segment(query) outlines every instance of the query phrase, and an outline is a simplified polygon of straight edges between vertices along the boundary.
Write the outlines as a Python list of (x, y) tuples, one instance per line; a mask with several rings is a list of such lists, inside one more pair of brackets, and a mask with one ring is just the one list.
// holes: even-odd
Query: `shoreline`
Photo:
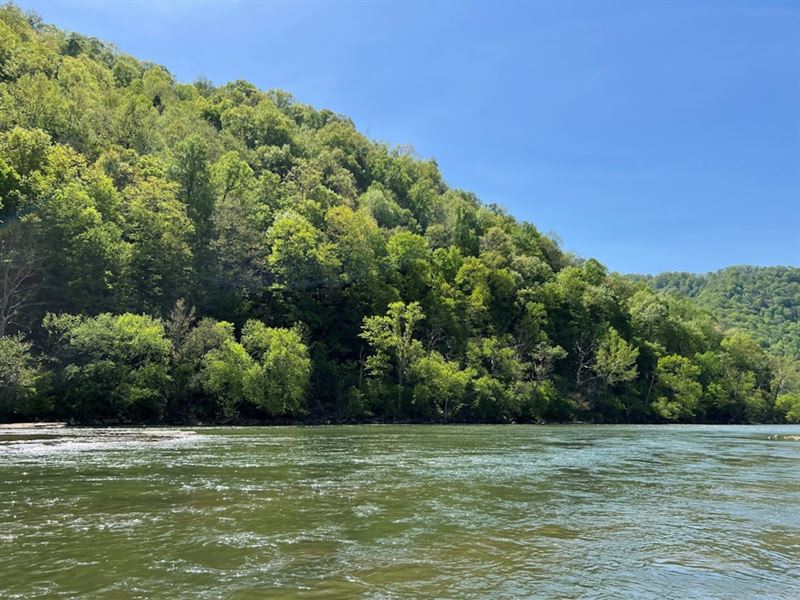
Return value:
[(761, 423), (722, 423), (704, 422), (682, 423), (601, 423), (581, 421), (567, 422), (524, 422), (518, 423), (462, 422), (396, 421), (310, 422), (258, 423), (161, 423), (155, 424), (135, 423), (82, 424), (56, 421), (50, 422), (24, 422), (0, 423), (0, 430), (28, 430), (32, 429), (45, 431), (65, 429), (150, 429), (241, 428), (315, 427), (362, 426), (528, 426), (536, 427), (585, 426), (645, 427), (658, 426), (710, 426), (733, 427), (784, 426), (800, 425), (800, 424), (767, 422)]

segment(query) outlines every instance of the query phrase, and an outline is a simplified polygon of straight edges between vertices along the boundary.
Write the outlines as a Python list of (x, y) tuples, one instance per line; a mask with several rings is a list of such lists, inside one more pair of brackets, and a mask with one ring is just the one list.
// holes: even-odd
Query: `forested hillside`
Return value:
[(304, 105), (282, 91), (263, 92), (242, 80), (217, 87), (204, 80), (181, 84), (161, 66), (140, 62), (97, 40), (60, 31), (8, 4), (0, 10), (0, 410), (4, 419), (61, 418), (84, 422), (209, 422), (319, 420), (539, 421), (548, 420), (727, 422), (800, 420), (795, 364), (768, 354), (745, 332), (724, 333), (706, 310), (689, 300), (657, 294), (646, 285), (610, 273), (596, 260), (576, 260), (531, 224), (515, 220), (498, 207), (483, 205), (473, 194), (448, 187), (435, 162), (364, 138), (347, 117)]
[(646, 282), (658, 291), (678, 294), (694, 299), (697, 303), (715, 314), (724, 326), (749, 332), (773, 352), (800, 358), (800, 268), (735, 266), (703, 275), (684, 273), (665, 273), (654, 276), (637, 276), (639, 280)]

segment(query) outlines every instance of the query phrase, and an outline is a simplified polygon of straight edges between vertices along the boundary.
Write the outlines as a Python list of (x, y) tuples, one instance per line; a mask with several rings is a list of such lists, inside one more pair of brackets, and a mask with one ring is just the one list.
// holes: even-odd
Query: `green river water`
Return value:
[(0, 598), (408, 598), (800, 598), (800, 438), (800, 426), (571, 426), (364, 426), (166, 429), (42, 430), (0, 428)]

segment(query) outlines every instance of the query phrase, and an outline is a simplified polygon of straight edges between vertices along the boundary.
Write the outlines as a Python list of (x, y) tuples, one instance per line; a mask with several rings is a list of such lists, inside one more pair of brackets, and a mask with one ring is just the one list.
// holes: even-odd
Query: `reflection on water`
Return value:
[(77, 596), (215, 598), (293, 597), (634, 598), (796, 598), (800, 585), (800, 427), (622, 426), (373, 426), (290, 428), (44, 430), (0, 428), (0, 598)]

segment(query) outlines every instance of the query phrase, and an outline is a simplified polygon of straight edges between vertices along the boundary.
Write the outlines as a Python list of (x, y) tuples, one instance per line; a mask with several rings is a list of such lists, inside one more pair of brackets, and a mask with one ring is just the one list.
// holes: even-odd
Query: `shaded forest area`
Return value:
[(487, 422), (593, 421), (598, 422), (747, 422), (800, 420), (800, 398), (794, 329), (785, 331), (772, 354), (760, 345), (761, 329), (727, 331), (723, 325), (736, 325), (725, 305), (708, 302), (705, 290), (694, 299), (655, 292), (647, 283), (608, 272), (602, 264), (567, 254), (532, 224), (515, 220), (498, 206), (483, 204), (471, 193), (447, 187), (435, 162), (363, 137), (347, 117), (304, 105), (283, 91), (263, 91), (241, 80), (217, 88), (205, 80), (183, 85), (161, 66), (135, 60), (98, 40), (58, 30), (10, 4), (0, 12), (0, 419), (62, 418), (77, 422), (252, 422), (397, 420)]

